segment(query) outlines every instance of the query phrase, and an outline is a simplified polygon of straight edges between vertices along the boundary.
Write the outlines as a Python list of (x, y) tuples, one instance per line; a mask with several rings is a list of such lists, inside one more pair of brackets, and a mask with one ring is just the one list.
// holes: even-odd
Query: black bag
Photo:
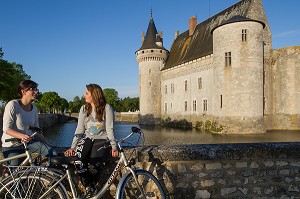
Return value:
[(105, 162), (110, 159), (111, 155), (111, 149), (112, 149), (110, 144), (107, 140), (103, 139), (95, 139), (93, 145), (90, 158), (91, 158), (91, 162), (95, 164), (95, 163), (100, 162)]

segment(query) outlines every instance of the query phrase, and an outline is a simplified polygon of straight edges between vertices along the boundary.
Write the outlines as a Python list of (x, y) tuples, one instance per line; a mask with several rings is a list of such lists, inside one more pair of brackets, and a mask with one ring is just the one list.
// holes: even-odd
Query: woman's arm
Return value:
[(26, 134), (17, 131), (12, 128), (14, 124), (15, 126), (16, 124), (16, 108), (14, 103), (16, 103), (13, 101), (9, 101), (5, 107), (3, 118), (3, 132), (10, 136), (20, 139), (24, 142), (25, 141), (30, 141), (32, 138)]
[(118, 155), (118, 151), (116, 145), (114, 134), (114, 111), (112, 107), (108, 104), (107, 104), (105, 109), (106, 115), (106, 130), (108, 138), (110, 141), (112, 148), (112, 155), (113, 157), (117, 157)]
[(71, 147), (71, 148), (75, 149), (80, 138), (82, 137), (78, 136), (78, 134), (84, 134), (85, 132), (85, 123), (84, 125), (85, 117), (85, 110), (84, 106), (82, 106), (79, 113), (77, 126), (75, 132)]

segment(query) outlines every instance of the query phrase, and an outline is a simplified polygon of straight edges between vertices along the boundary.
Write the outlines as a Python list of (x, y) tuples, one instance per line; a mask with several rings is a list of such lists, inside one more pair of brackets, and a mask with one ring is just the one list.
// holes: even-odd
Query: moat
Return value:
[[(145, 136), (145, 145), (170, 145), (193, 144), (211, 144), (234, 143), (250, 143), (273, 142), (300, 142), (300, 131), (269, 131), (264, 134), (238, 135), (223, 135), (213, 134), (209, 132), (194, 129), (184, 130), (168, 128), (155, 127), (151, 128), (142, 126), (141, 127), (136, 123), (116, 122), (115, 126), (115, 130), (116, 138), (120, 138), (123, 137), (129, 133), (132, 126), (140, 127), (143, 131)], [(77, 123), (66, 123), (47, 128), (44, 133), (50, 143), (56, 146), (60, 146), (67, 147), (71, 144)]]

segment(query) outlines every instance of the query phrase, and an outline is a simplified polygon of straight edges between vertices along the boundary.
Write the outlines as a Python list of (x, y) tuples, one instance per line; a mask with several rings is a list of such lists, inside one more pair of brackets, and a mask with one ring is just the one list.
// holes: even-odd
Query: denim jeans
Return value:
[[(48, 157), (57, 156), (57, 152), (51, 147), (44, 143), (40, 141), (30, 141), (27, 146), (30, 152), (33, 153), (38, 153), (45, 157)], [(15, 147), (2, 147), (2, 151), (4, 158), (12, 157), (25, 152), (24, 147), (22, 146), (19, 146)], [(21, 162), (26, 158), (20, 158), (18, 159), (12, 160), (10, 161), (10, 165), (15, 166), (17, 166), (21, 164)]]

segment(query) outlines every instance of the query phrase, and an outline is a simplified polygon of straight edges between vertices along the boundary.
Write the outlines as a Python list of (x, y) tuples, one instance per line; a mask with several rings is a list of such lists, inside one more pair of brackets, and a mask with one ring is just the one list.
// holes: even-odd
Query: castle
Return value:
[(177, 30), (170, 51), (163, 47), (162, 33), (157, 31), (154, 21), (151, 15), (146, 35), (142, 34), (142, 45), (136, 52), (136, 57), (139, 67), (140, 105), (140, 124), (148, 124), (171, 123), (175, 121), (186, 121), (190, 124), (219, 133), (242, 134), (264, 133), (268, 130), (300, 130), (300, 124), (300, 94), (300, 78), (296, 78), (300, 71), (300, 46), (296, 46), (277, 49), (272, 49), (272, 38), (270, 29), (261, 0), (242, 0), (217, 14), (198, 24), (195, 15), (189, 19), (189, 29), (180, 34)]

